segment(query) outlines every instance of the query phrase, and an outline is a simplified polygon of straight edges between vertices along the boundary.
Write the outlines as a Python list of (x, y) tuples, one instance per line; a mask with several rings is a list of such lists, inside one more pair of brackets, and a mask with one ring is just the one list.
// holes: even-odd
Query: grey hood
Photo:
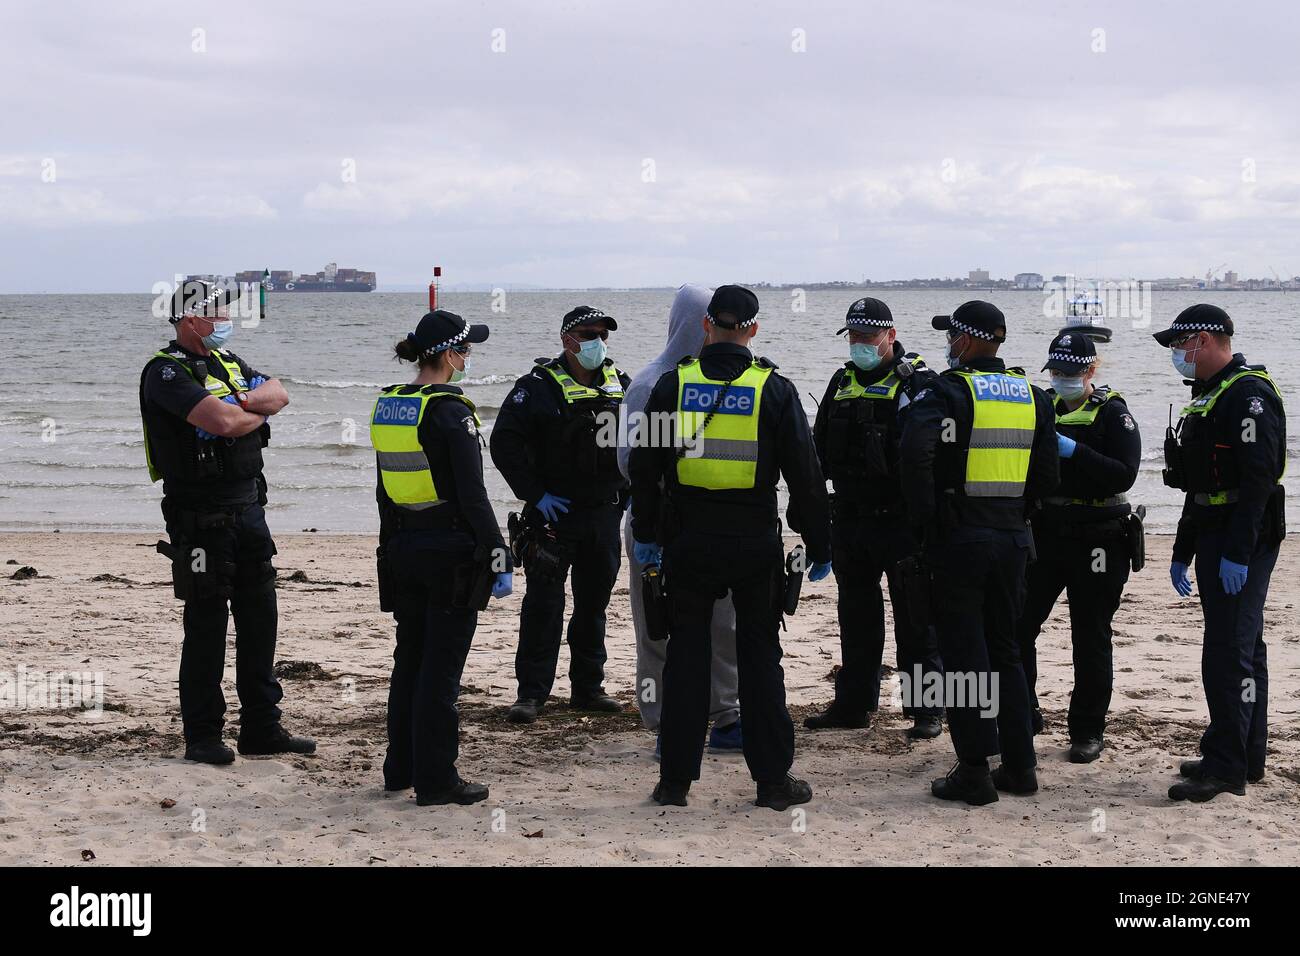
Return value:
[[(698, 355), (704, 344), (707, 335), (701, 323), (713, 294), (711, 289), (689, 284), (679, 287), (669, 313), (667, 341), (664, 349), (657, 358), (636, 374), (626, 392), (622, 405), (625, 414), (639, 413), (644, 410), (655, 385), (662, 376), (673, 369), (681, 358)], [(618, 463), (620, 469), (626, 477), (629, 448), (621, 444), (618, 450)]]

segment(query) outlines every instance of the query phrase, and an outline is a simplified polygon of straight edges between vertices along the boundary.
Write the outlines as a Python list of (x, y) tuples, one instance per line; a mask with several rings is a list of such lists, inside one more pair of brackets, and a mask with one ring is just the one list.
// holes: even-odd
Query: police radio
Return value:
[(1169, 422), (1167, 426), (1164, 441), (1164, 466), (1162, 470), (1163, 481), (1166, 486), (1181, 489), (1185, 487), (1186, 481), (1183, 465), (1182, 451), (1179, 441), (1179, 434), (1182, 424), (1181, 420), (1176, 426), (1173, 420), (1173, 404), (1169, 405)]

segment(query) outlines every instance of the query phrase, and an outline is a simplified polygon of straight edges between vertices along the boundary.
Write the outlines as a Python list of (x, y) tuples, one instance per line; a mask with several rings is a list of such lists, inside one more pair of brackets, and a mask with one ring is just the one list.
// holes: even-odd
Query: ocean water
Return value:
[[(161, 487), (147, 480), (138, 408), (138, 381), (144, 361), (170, 339), (170, 325), (152, 316), (150, 295), (0, 295), (0, 529), (139, 530), (159, 528)], [(273, 531), (377, 531), (374, 460), (368, 437), (368, 415), (378, 388), (410, 380), (411, 369), (392, 360), (392, 344), (415, 326), (427, 306), (424, 293), (271, 295), (268, 318), (254, 329), (237, 327), (229, 347), (255, 367), (285, 381), (292, 404), (272, 420), (273, 440), (266, 454)], [(1150, 333), (1194, 301), (1212, 301), (1228, 310), (1237, 324), (1236, 346), (1250, 361), (1266, 363), (1289, 398), (1289, 458), (1300, 448), (1300, 360), (1296, 348), (1300, 295), (1276, 293), (1155, 292), (1148, 318), (1112, 318), (1114, 340), (1101, 348), (1104, 363), (1097, 379), (1123, 391), (1143, 432), (1145, 459), (1132, 499), (1147, 505), (1153, 530), (1172, 530), (1180, 504), (1179, 494), (1160, 483), (1161, 443), (1171, 404), (1180, 409), (1188, 393)], [(534, 358), (557, 354), (559, 318), (574, 305), (591, 304), (620, 319), (620, 328), (610, 339), (611, 357), (631, 375), (662, 349), (672, 290), (508, 292), (502, 302), (485, 293), (444, 294), (442, 305), (493, 329), (490, 341), (476, 348), (466, 391), (479, 407), (487, 433), (515, 378), (527, 372)], [(802, 312), (789, 291), (763, 291), (757, 351), (773, 359), (798, 386), (810, 417), (830, 375), (847, 357), (847, 343), (834, 334), (857, 291), (808, 291)], [(1043, 296), (1035, 292), (991, 292), (978, 296), (995, 301), (1008, 317), (1009, 339), (1001, 352), (1009, 364), (1022, 364), (1040, 385), (1047, 344), (1062, 321), (1047, 314)], [(929, 327), (930, 316), (950, 311), (973, 294), (956, 291), (916, 290), (880, 293), (894, 313), (901, 341), (942, 367), (943, 335)], [(486, 455), (488, 489), (501, 522), (518, 504)]]

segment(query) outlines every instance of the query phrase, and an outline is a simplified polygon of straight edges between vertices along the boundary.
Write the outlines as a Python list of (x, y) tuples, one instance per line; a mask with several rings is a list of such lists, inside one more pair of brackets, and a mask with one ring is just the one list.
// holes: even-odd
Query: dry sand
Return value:
[[(1116, 686), (1107, 749), (1097, 763), (1078, 767), (1065, 761), (1064, 715), (1071, 676), (1063, 603), (1041, 639), (1040, 694), (1050, 726), (1038, 740), (1041, 792), (974, 810), (932, 800), (927, 784), (952, 764), (949, 738), (910, 744), (895, 700), (868, 731), (797, 733), (796, 769), (814, 786), (814, 802), (789, 814), (757, 809), (742, 757), (709, 755), (689, 808), (665, 810), (647, 800), (657, 776), (652, 737), (634, 714), (588, 717), (567, 710), (567, 678), (557, 683), (558, 702), (531, 728), (503, 721), (513, 694), (513, 654), (522, 580), (515, 595), (483, 613), (464, 676), (461, 771), (491, 786), (490, 800), (470, 808), (417, 808), (409, 794), (383, 795), (379, 787), (393, 622), (376, 607), (372, 540), (359, 536), (280, 535), (280, 661), (297, 662), (284, 677), (286, 725), (320, 741), (315, 757), (244, 759), (224, 769), (184, 763), (175, 688), (181, 630), (164, 560), (153, 552), (151, 534), (0, 534), (0, 672), (97, 671), (106, 676), (103, 714), (53, 708), (0, 710), (0, 864), (80, 863), (86, 850), (104, 864), (724, 863), (923, 864), (1291, 864), (1300, 863), (1300, 720), (1300, 628), (1295, 611), (1300, 546), (1289, 540), (1275, 574), (1267, 612), (1272, 685), (1269, 775), (1243, 798), (1224, 796), (1202, 806), (1172, 804), (1165, 795), (1180, 758), (1192, 756), (1206, 713), (1199, 681), (1200, 615), (1195, 602), (1177, 600), (1166, 581), (1170, 538), (1151, 539), (1152, 564), (1132, 581), (1116, 621)], [(834, 579), (807, 586), (803, 605), (784, 637), (788, 698), (797, 723), (832, 691), (829, 676), (838, 659)], [(625, 577), (615, 592), (609, 616), (608, 688), (631, 702), (634, 660)], [(227, 667), (228, 738), (237, 719), (232, 636)], [(40, 576), (13, 581), (19, 566), (33, 566)]]

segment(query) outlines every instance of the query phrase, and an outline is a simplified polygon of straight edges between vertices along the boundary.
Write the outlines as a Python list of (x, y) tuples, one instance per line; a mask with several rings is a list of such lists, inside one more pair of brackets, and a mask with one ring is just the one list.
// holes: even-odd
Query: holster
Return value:
[(1145, 505), (1138, 505), (1136, 509), (1124, 517), (1124, 523), (1131, 568), (1134, 573), (1141, 571), (1145, 565), (1145, 540), (1144, 521), (1146, 510)]
[(495, 575), (490, 560), (475, 559), (454, 566), (453, 575), (453, 583), (451, 601), (452, 607), (484, 611), (488, 604)]
[(385, 549), (382, 545), (376, 548), (377, 582), (380, 611), (391, 612), (395, 610), (396, 596), (392, 572), (387, 559)]
[(911, 555), (896, 563), (896, 571), (902, 583), (902, 589), (912, 623), (919, 628), (929, 627), (933, 623), (932, 606), (932, 587), (930, 571), (918, 555)]
[(1285, 489), (1280, 483), (1274, 490), (1264, 512), (1262, 534), (1269, 536), (1273, 543), (1280, 545), (1286, 535), (1285, 503), (1286, 497)]
[(648, 635), (652, 641), (663, 641), (669, 637), (669, 609), (665, 578), (660, 567), (652, 565), (642, 571), (642, 597)]
[(784, 588), (782, 595), (781, 612), (786, 615), (794, 615), (798, 607), (804, 575), (805, 559), (805, 549), (800, 545), (792, 549), (785, 561)]
[[(199, 512), (177, 507), (165, 499), (163, 505), (164, 517), (171, 529), (172, 542), (158, 541), (154, 549), (170, 560), (172, 565), (173, 588), (175, 597), (184, 602), (217, 598), (227, 599), (231, 598), (237, 568), (234, 563), (216, 560), (205, 538), (205, 532), (230, 528), (234, 523), (234, 517), (229, 512)], [(194, 568), (197, 563), (202, 570)]]

